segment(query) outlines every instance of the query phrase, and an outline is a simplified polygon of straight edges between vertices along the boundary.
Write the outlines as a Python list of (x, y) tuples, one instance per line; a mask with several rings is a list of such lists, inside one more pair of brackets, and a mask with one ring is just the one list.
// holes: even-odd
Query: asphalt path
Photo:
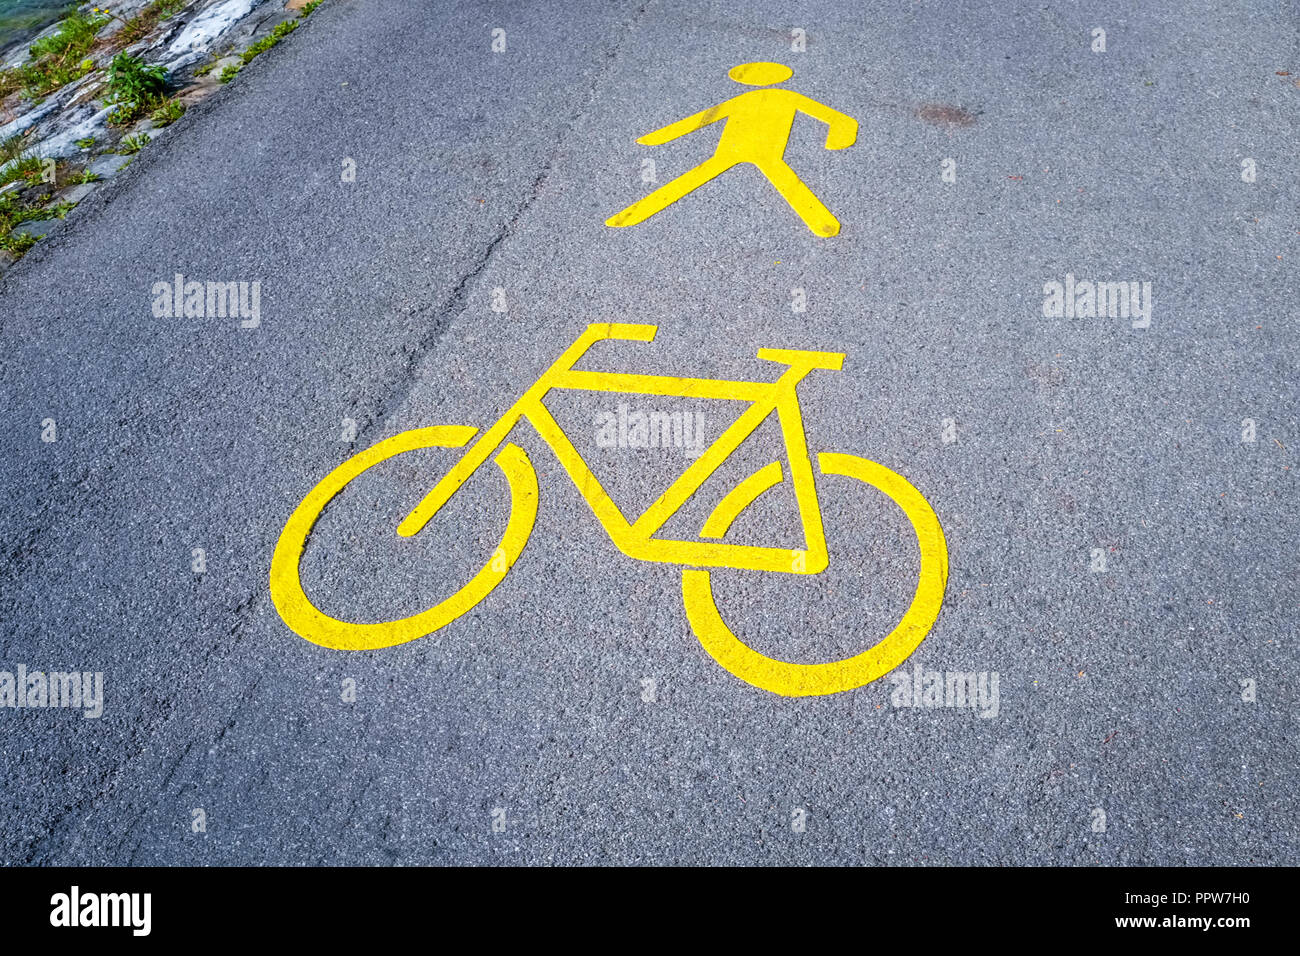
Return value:
[[(0, 711), (0, 858), (11, 863), (527, 863), (1252, 864), (1300, 862), (1297, 507), (1298, 24), (1295, 3), (710, 3), (422, 4), (329, 0), (291, 37), (186, 116), (0, 281), (0, 542), (0, 667), (104, 672), (104, 716), (36, 709)], [(286, 519), (313, 486), (349, 456), (403, 430), (439, 424), (490, 426), (591, 322), (657, 324), (654, 343), (601, 342), (583, 368), (770, 382), (780, 369), (754, 357), (763, 346), (845, 353), (843, 372), (814, 371), (799, 388), (809, 449), (863, 456), (907, 477), (942, 521), (951, 567), (939, 619), (902, 669), (997, 674), (998, 708), (898, 707), (890, 677), (829, 697), (781, 697), (739, 680), (706, 654), (684, 616), (680, 566), (634, 560), (615, 547), (545, 443), (524, 423), (511, 435), (537, 468), (541, 507), (524, 555), (484, 602), (433, 635), (386, 650), (350, 652), (310, 644), (284, 625), (267, 589), (271, 556)], [(360, 622), (410, 615), (440, 600), (490, 558), (509, 514), (507, 482), (488, 464), (416, 538), (392, 530), (457, 456), (439, 448), (392, 461), (345, 490), (323, 515), (303, 558), (303, 586), (325, 612)], [(898, 622), (917, 583), (919, 552), (904, 514), (873, 488), (819, 477), (831, 565), (821, 576), (714, 571), (722, 616), (759, 651), (794, 662), (834, 660), (868, 649)], [(655, 147), (636, 138), (739, 93), (726, 71), (752, 60), (787, 63), (791, 88), (859, 120), (854, 146), (825, 151), (825, 126), (798, 118), (784, 157), (843, 224), (834, 238), (814, 236), (755, 168), (734, 168), (640, 225), (614, 230), (603, 221), (647, 193), (645, 159), (660, 185), (711, 156), (719, 126)], [(733, 403), (569, 393), (547, 404), (629, 516), (690, 464), (690, 450), (599, 447), (601, 414), (687, 408), (711, 441), (737, 414)], [(154, 284), (187, 279), (260, 282), (260, 326), (214, 316), (155, 318)], [(1044, 317), (1044, 283), (1079, 280), (1152, 282), (1152, 319)], [(726, 489), (782, 451), (769, 420), (671, 525), (690, 538)], [(787, 485), (737, 523), (746, 542), (800, 548)]]

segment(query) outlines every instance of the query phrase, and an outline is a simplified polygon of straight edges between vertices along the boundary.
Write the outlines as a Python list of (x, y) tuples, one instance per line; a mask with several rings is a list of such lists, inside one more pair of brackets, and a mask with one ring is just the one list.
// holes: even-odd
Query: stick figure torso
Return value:
[[(814, 233), (829, 237), (839, 232), (840, 224), (783, 159), (796, 113), (801, 111), (829, 125), (826, 149), (844, 149), (855, 142), (858, 125), (856, 120), (799, 93), (784, 89), (769, 88), (752, 90), (644, 136), (636, 141), (644, 145), (660, 145), (720, 120), (726, 119), (714, 156), (607, 220), (609, 226), (626, 226), (638, 224), (731, 167), (749, 162), (761, 170)], [(787, 80), (793, 72), (781, 64), (758, 62), (736, 66), (727, 74), (736, 82), (765, 86)]]

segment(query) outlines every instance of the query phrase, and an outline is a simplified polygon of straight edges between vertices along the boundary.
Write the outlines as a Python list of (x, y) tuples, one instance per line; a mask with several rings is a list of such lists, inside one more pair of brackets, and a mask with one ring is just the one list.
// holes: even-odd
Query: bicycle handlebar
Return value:
[[(840, 371), (845, 355), (841, 353), (770, 348), (758, 349), (757, 358), (791, 365)], [(632, 323), (594, 323), (589, 325), (579, 342), (588, 346), (596, 341), (611, 340), (650, 342), (654, 339), (658, 329), (657, 325)]]
[(760, 348), (756, 354), (759, 359), (795, 366), (823, 369), (841, 371), (845, 354), (816, 351), (769, 348)]

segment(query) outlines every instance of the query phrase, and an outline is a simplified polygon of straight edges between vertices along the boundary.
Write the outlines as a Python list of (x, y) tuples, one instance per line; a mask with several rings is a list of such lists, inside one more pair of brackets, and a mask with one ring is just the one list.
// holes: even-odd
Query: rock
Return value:
[(35, 147), (34, 152), (41, 157), (65, 157), (78, 154), (83, 149), (76, 145), (78, 140), (89, 138), (96, 138), (107, 129), (107, 118), (114, 107), (108, 107), (95, 111), (93, 106), (86, 106), (77, 111), (70, 111), (66, 118), (61, 118), (61, 122), (68, 124), (64, 129), (45, 138)]
[(164, 55), (167, 59), (164, 65), (170, 72), (197, 61), (215, 44), (217, 40), (250, 13), (261, 0), (217, 0), (188, 22)]
[(30, 59), (29, 46), (33, 40), (24, 40), (6, 47), (0, 54), (0, 69), (12, 69), (23, 65)]
[(60, 90), (47, 98), (44, 102), (0, 127), (0, 140), (7, 139), (14, 135), (25, 132), (58, 109), (66, 98)]
[(37, 220), (21, 223), (11, 231), (10, 235), (32, 235), (38, 238), (42, 238), (53, 232), (62, 224), (62, 220), (55, 218), (47, 220)]
[(30, 46), (39, 40), (53, 35), (58, 32), (62, 25), (62, 18), (27, 39), (12, 45), (5, 49), (3, 67), (10, 68), (21, 66), (30, 60)]
[(55, 201), (60, 202), (79, 203), (96, 190), (96, 183), (83, 183), (64, 190), (59, 193), (55, 196)]
[(185, 87), (176, 94), (175, 99), (188, 109), (220, 88), (218, 76), (210, 73), (196, 80), (190, 85)]
[(87, 167), (88, 171), (103, 179), (108, 179), (115, 175), (130, 162), (130, 157), (126, 157), (116, 154), (104, 154), (96, 159)]
[(153, 119), (145, 118), (132, 125), (124, 134), (123, 138), (145, 134), (152, 134), (158, 129), (152, 120)]

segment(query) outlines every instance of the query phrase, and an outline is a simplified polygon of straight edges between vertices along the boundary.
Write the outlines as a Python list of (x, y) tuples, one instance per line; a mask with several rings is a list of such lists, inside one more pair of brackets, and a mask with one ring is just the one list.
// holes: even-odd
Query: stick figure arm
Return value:
[(856, 140), (859, 124), (854, 118), (800, 94), (796, 94), (798, 101), (797, 105), (799, 110), (827, 124), (829, 128), (825, 144), (825, 149), (832, 150), (843, 149), (853, 145)]
[(636, 142), (642, 145), (661, 145), (709, 125), (730, 114), (731, 100), (692, 115), (638, 138)]

